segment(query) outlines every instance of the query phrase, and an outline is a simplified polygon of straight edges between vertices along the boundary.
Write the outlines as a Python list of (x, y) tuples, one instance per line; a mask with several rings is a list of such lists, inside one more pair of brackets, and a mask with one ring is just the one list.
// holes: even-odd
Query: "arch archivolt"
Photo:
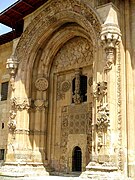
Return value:
[[(45, 7), (29, 25), (26, 29), (21, 38), (18, 44), (16, 49), (15, 54), (20, 62), (19, 68), (23, 71), (30, 67), (28, 65), (29, 60), (33, 59), (35, 58), (30, 58), (31, 55), (35, 56), (36, 55), (32, 52), (37, 52), (37, 51), (41, 45), (50, 39), (50, 38), (54, 32), (58, 30), (62, 25), (68, 22), (75, 22), (87, 32), (87, 34), (91, 35), (92, 39), (96, 45), (100, 32), (100, 23), (94, 11), (83, 3), (80, 3), (76, 0), (65, 1), (61, 0), (62, 1), (52, 1), (54, 2), (49, 1), (49, 2)], [(61, 12), (57, 12), (60, 10), (61, 8)], [(29, 64), (31, 65), (31, 61)]]

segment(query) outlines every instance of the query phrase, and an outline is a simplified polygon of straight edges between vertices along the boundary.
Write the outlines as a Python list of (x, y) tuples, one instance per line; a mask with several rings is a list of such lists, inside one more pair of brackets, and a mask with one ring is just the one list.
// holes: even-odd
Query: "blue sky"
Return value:
[[(17, 1), (19, 0), (0, 0), (0, 13), (8, 7)], [(5, 26), (0, 23), (0, 35), (5, 34), (7, 32), (11, 31), (11, 29), (9, 27)]]

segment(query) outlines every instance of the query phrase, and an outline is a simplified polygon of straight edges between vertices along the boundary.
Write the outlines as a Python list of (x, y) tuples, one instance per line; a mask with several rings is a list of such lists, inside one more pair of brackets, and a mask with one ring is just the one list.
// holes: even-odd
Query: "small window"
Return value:
[(86, 102), (87, 100), (87, 76), (82, 75), (81, 77), (80, 75), (80, 92), (81, 100), (82, 102)]
[(7, 100), (8, 90), (8, 82), (5, 82), (1, 84), (1, 101)]
[[(75, 77), (72, 81), (72, 97), (75, 95)], [(72, 98), (72, 103), (74, 103), (74, 99)]]
[(2, 123), (2, 129), (4, 129), (4, 123)]
[[(80, 78), (80, 89), (79, 93), (81, 100), (81, 102), (86, 102), (87, 100), (87, 76), (81, 75)], [(76, 80), (75, 77), (72, 81), (72, 103), (74, 103), (74, 99), (73, 97), (75, 94), (75, 89), (76, 91), (75, 87), (76, 89), (75, 84), (76, 83), (75, 80)]]
[(4, 157), (5, 149), (0, 149), (0, 160), (4, 160)]

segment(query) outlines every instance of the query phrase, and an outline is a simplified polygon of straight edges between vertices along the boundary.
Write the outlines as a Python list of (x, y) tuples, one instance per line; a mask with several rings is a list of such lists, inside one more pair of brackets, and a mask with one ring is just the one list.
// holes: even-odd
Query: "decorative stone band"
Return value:
[(29, 133), (31, 135), (46, 135), (46, 131), (42, 131), (34, 130), (30, 130)]
[(25, 129), (16, 129), (15, 132), (17, 134), (29, 134), (29, 130)]
[(20, 110), (18, 111), (27, 110), (30, 108), (30, 103), (31, 105), (30, 100), (31, 99), (25, 98), (18, 98), (14, 97), (10, 99), (11, 104), (11, 108), (14, 110)]
[(46, 131), (39, 131), (41, 130), (37, 131), (39, 130), (35, 130), (21, 129), (16, 129), (15, 132), (17, 134), (28, 134), (35, 135), (33, 134), (38, 135), (46, 135)]

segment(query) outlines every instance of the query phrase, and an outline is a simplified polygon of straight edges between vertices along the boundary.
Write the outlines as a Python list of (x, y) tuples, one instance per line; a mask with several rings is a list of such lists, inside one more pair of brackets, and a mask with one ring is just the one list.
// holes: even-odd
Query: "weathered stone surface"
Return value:
[[(48, 175), (48, 171), (54, 171), (54, 173), (70, 173), (75, 170), (80, 171), (84, 171), (79, 179), (125, 179), (128, 177), (135, 178), (135, 115), (134, 111), (135, 103), (134, 99), (135, 89), (134, 69), (135, 69), (134, 57), (135, 41), (135, 27), (134, 23), (135, 19), (135, 4), (133, 0), (120, 2), (119, 0), (111, 1), (107, 1), (91, 0), (53, 0), (46, 3), (24, 19), (24, 31), (21, 37), (7, 44), (0, 46), (0, 83), (10, 81), (8, 96), (8, 100), (0, 102), (0, 149), (5, 149), (4, 165), (0, 171), (6, 174), (9, 172), (14, 175), (26, 176), (43, 174)], [(9, 72), (6, 71), (6, 60), (10, 58), (17, 58), (16, 67), (11, 67), (11, 61), (8, 62), (8, 66)], [(113, 164), (113, 166), (107, 166), (107, 163)], [(89, 164), (94, 161), (96, 165)]]

